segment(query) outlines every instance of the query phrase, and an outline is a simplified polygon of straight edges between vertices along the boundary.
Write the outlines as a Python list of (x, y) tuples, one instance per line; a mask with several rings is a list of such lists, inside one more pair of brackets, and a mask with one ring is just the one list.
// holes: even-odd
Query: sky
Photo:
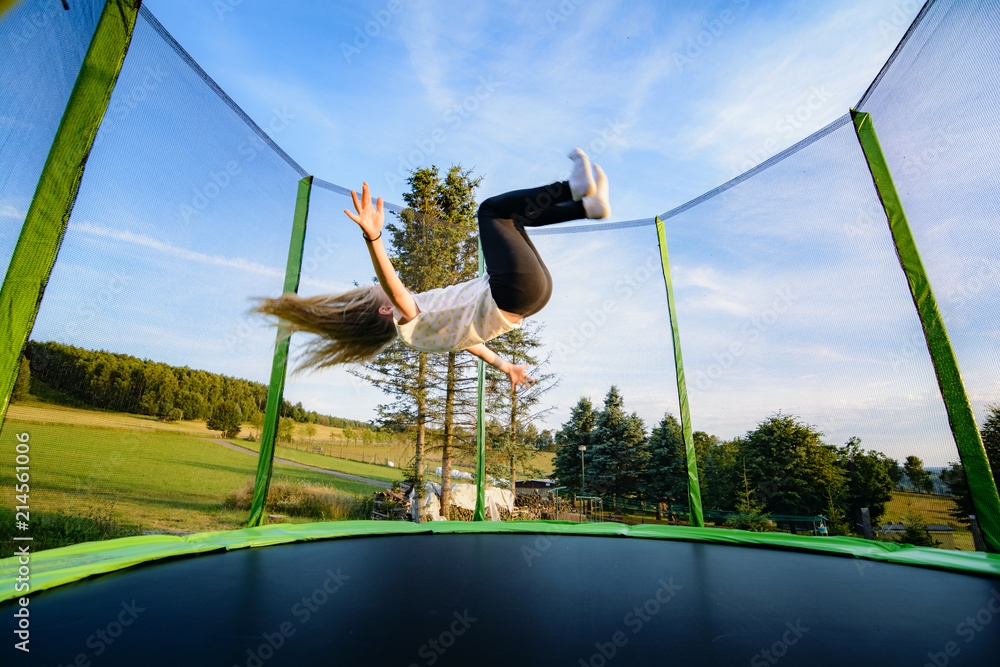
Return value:
[[(703, 194), (843, 117), (861, 98), (921, 7), (911, 0), (815, 2), (470, 2), (460, 8), (445, 2), (265, 2), (261, 0), (147, 0), (144, 4), (219, 86), (309, 174), (351, 189), (367, 179), (376, 195), (401, 203), (406, 174), (415, 167), (462, 165), (483, 178), (478, 197), (566, 177), (569, 148), (581, 146), (609, 173), (614, 221), (652, 218)], [(903, 278), (878, 217), (880, 211), (849, 123), (788, 160), (667, 223), (694, 428), (729, 438), (779, 410), (817, 425), (835, 445), (853, 435), (897, 457), (916, 452), (933, 466), (955, 459), (933, 377)], [(266, 381), (274, 330), (247, 314), (248, 297), (279, 293), (298, 174), (256, 138), (142, 21), (88, 169), (34, 337), (105, 349)], [(654, 229), (647, 228), (536, 237), (556, 282), (552, 300), (539, 317), (558, 386), (548, 395), (555, 407), (542, 426), (557, 429), (581, 394), (599, 403), (613, 382), (649, 428), (677, 406), (665, 295)], [(343, 209), (344, 196), (314, 187), (300, 293), (337, 291), (372, 278), (367, 255)], [(995, 318), (968, 322), (971, 302), (996, 304), (990, 252), (950, 270), (975, 241), (967, 238), (930, 251), (967, 340), (996, 340)], [(342, 370), (291, 378), (285, 398), (321, 412), (368, 420), (383, 396)], [(973, 400), (980, 408), (998, 394), (995, 347), (982, 342), (968, 345)], [(916, 185), (962, 168), (959, 150), (895, 157)], [(27, 190), (7, 186), (0, 210), (8, 227), (26, 210)], [(940, 146), (939, 126), (909, 126), (896, 145)], [(122, 187), (122, 163), (136, 176)], [(892, 115), (894, 102), (873, 100)], [(965, 211), (987, 225), (983, 210)]]

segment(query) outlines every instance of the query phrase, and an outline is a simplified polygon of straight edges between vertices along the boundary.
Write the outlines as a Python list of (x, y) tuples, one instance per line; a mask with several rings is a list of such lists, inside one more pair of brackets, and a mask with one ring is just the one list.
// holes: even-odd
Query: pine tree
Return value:
[(581, 488), (581, 461), (579, 446), (589, 446), (597, 415), (589, 398), (582, 396), (572, 410), (569, 419), (555, 435), (554, 439), (557, 447), (554, 463), (554, 474), (560, 486), (566, 487), (572, 491), (579, 492)]
[(588, 450), (588, 460), (586, 488), (595, 495), (619, 497), (636, 497), (640, 490), (647, 459), (645, 430), (642, 421), (635, 413), (629, 414), (624, 412), (623, 399), (616, 386), (612, 386), (605, 398), (604, 408), (597, 417), (592, 438), (592, 445)]
[(647, 445), (648, 460), (642, 482), (642, 495), (648, 500), (658, 503), (665, 502), (669, 504), (686, 503), (688, 487), (686, 454), (681, 425), (675, 417), (667, 413), (661, 421), (651, 432)]
[[(454, 284), (474, 277), (478, 266), (474, 192), (480, 180), (458, 166), (453, 166), (442, 181), (437, 166), (415, 170), (408, 179), (410, 191), (403, 195), (407, 207), (399, 215), (399, 223), (387, 222), (384, 229), (391, 237), (390, 257), (403, 285), (417, 293)], [(474, 364), (463, 363), (453, 354), (429, 354), (415, 350), (397, 340), (358, 374), (395, 398), (391, 403), (379, 406), (380, 420), (383, 426), (415, 430), (416, 439), (414, 473), (418, 498), (422, 497), (428, 429), (435, 421), (442, 425), (442, 474), (448, 483), (442, 484), (442, 514), (446, 517), (448, 511), (451, 457), (455, 427), (455, 406), (462, 383), (462, 373)]]
[[(532, 424), (552, 410), (551, 406), (539, 408), (542, 397), (556, 385), (554, 374), (543, 372), (549, 360), (539, 360), (535, 353), (542, 345), (540, 337), (541, 326), (525, 319), (520, 328), (511, 331), (491, 341), (488, 346), (500, 356), (515, 365), (528, 364), (529, 374), (537, 381), (529, 387), (518, 389), (512, 388), (508, 375), (491, 366), (487, 366), (487, 389), (489, 413), (503, 428), (489, 443), (493, 451), (506, 465), (507, 470), (502, 474), (511, 480), (511, 491), (515, 488), (519, 462), (527, 468), (523, 470), (529, 474), (538, 474), (538, 469), (529, 465), (530, 459), (536, 451), (537, 431)], [(490, 472), (496, 476), (500, 471)]]
[(996, 485), (1000, 488), (1000, 404), (994, 405), (990, 405), (986, 408), (988, 415), (981, 430), (981, 435), (983, 443)]

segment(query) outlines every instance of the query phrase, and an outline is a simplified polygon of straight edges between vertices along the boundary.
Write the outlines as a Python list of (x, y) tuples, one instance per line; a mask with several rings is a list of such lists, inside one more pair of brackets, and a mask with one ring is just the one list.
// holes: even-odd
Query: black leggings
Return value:
[(492, 197), (482, 202), (478, 210), (479, 232), (492, 295), (499, 309), (526, 317), (535, 314), (543, 308), (551, 296), (552, 282), (549, 272), (524, 228), (541, 226), (585, 218), (586, 214), (581, 201), (573, 201), (568, 182), (563, 181), (542, 187), (514, 191)]

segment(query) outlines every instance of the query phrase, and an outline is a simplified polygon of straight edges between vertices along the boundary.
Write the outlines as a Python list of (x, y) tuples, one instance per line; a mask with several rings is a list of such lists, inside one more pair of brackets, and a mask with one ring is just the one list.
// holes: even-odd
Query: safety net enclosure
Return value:
[[(468, 355), (427, 360), (428, 392), (388, 381), (410, 362), (401, 347), (372, 363), (293, 374), (308, 343), (249, 314), (256, 298), (294, 291), (307, 298), (370, 284), (372, 268), (353, 225), (334, 224), (351, 205), (350, 191), (309, 172), (279, 146), (289, 115), (250, 119), (140, 3), (132, 0), (22, 0), (0, 14), (0, 257), (7, 275), (0, 296), (0, 397), (2, 404), (0, 606), (6, 619), (30, 605), (32, 659), (70, 665), (80, 655), (109, 663), (293, 664), (339, 656), (353, 663), (464, 661), (499, 664), (527, 652), (533, 660), (648, 664), (672, 655), (679, 664), (773, 663), (840, 664), (862, 653), (878, 664), (949, 660), (988, 665), (999, 647), (1000, 501), (979, 426), (999, 399), (997, 241), (1000, 8), (956, 0), (928, 1), (855, 110), (715, 190), (649, 218), (530, 229), (529, 234), (553, 276), (552, 300), (502, 349), (530, 360), (539, 388), (514, 403), (498, 377)], [(439, 220), (393, 202), (386, 216), (405, 242), (429, 248), (460, 224), (461, 275), (476, 275), (474, 218), (441, 204)], [(320, 414), (285, 398), (321, 395), (364, 409), (366, 417)], [(422, 451), (424, 496), (379, 491), (412, 480)], [(451, 520), (435, 521), (449, 476), (471, 494), (453, 492)], [(167, 628), (190, 638), (183, 648), (149, 654)], [(510, 445), (504, 424), (517, 413), (529, 450)], [(99, 624), (108, 636), (98, 659), (91, 639)], [(535, 473), (538, 491), (515, 493)]]

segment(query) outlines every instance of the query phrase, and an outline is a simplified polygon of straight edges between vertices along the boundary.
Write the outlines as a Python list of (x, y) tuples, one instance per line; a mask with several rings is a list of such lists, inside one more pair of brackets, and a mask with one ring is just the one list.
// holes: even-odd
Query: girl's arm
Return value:
[(512, 389), (521, 383), (528, 385), (536, 381), (526, 373), (527, 364), (521, 365), (515, 365), (503, 359), (483, 344), (478, 344), (465, 349), (471, 354), (482, 359), (489, 364), (508, 375), (512, 384)]
[(405, 323), (419, 315), (419, 310), (412, 296), (398, 277), (382, 242), (381, 237), (384, 220), (384, 210), (382, 197), (378, 198), (373, 206), (368, 183), (364, 182), (360, 202), (356, 192), (351, 191), (356, 214), (344, 209), (345, 214), (356, 223), (362, 230), (377, 277), (382, 288), (401, 316), (400, 323)]

